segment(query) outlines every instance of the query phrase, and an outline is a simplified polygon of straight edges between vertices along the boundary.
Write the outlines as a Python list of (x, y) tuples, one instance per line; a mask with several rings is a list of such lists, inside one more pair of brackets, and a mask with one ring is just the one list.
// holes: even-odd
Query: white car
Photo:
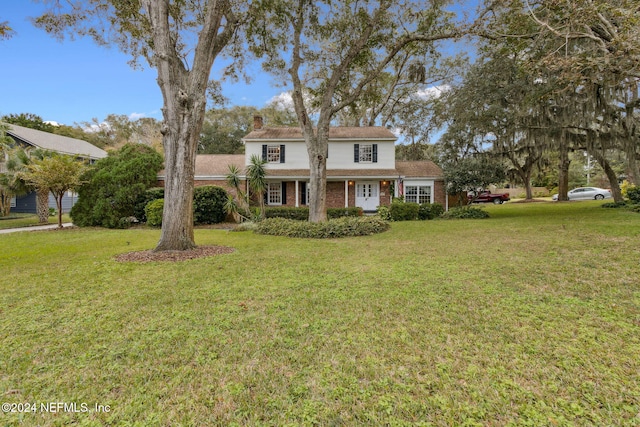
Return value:
[[(607, 198), (612, 198), (610, 190), (594, 187), (580, 187), (572, 190), (568, 192), (568, 200), (601, 200)], [(557, 194), (553, 196), (553, 200), (556, 201), (559, 199)]]

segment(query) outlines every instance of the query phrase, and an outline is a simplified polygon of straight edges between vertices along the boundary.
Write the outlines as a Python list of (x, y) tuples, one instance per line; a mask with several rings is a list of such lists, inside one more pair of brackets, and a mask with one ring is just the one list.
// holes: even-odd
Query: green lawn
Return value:
[[(395, 223), (389, 232), (369, 237), (322, 241), (280, 238), (220, 230), (196, 230), (197, 244), (233, 246), (233, 254), (176, 263), (121, 264), (112, 259), (118, 253), (153, 248), (160, 231), (150, 229), (118, 230), (79, 229), (0, 235), (0, 401), (36, 404), (37, 414), (0, 413), (0, 426), (58, 426), (74, 424), (86, 426), (340, 425), (527, 426), (640, 426), (640, 214), (598, 207), (601, 202), (511, 204), (487, 207), (492, 219)], [(54, 406), (58, 413), (43, 412), (51, 402), (76, 403), (76, 413)]]
[[(38, 225), (40, 225), (38, 216), (34, 214), (12, 214), (11, 216), (4, 218), (0, 217), (0, 230), (4, 229), (15, 228), (28, 227)], [(57, 224), (58, 220), (57, 213), (56, 216), (49, 216), (49, 224)], [(63, 214), (62, 218), (63, 222), (72, 222), (68, 214)]]

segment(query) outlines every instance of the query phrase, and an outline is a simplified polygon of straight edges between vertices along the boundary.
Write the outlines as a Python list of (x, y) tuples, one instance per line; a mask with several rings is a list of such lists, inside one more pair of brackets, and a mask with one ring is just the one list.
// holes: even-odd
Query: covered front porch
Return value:
[[(375, 212), (378, 206), (385, 205), (390, 205), (398, 177), (391, 173), (381, 176), (344, 175), (336, 176), (328, 171), (326, 202), (327, 208), (360, 207), (366, 212)], [(282, 176), (268, 175), (266, 200), (267, 206), (283, 206), (300, 207), (308, 205), (310, 193), (309, 176)]]

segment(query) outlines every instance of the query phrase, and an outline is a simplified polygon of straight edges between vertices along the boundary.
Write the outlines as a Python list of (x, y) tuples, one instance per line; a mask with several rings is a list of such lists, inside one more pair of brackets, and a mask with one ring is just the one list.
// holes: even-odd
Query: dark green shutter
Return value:
[(378, 160), (378, 144), (373, 144), (372, 151), (372, 160), (375, 164)]
[(307, 190), (307, 183), (305, 182), (301, 182), (300, 191), (301, 189), (301, 196), (300, 194), (301, 199), (301, 203), (302, 205), (306, 205), (307, 197), (306, 198)]
[(354, 161), (355, 163), (359, 163), (359, 144), (354, 144)]
[(285, 163), (285, 145), (280, 145), (280, 163)]
[(262, 159), (263, 161), (267, 161), (267, 146), (268, 145), (264, 144), (262, 146)]
[(282, 205), (286, 205), (287, 204), (286, 191), (286, 182), (282, 182), (281, 185), (281, 189)]

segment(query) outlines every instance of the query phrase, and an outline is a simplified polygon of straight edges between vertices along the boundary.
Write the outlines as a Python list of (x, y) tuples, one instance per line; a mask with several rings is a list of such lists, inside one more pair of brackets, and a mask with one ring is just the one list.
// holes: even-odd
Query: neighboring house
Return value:
[[(82, 159), (86, 159), (92, 163), (99, 159), (106, 157), (107, 153), (103, 150), (85, 141), (77, 139), (45, 132), (10, 124), (8, 124), (7, 135), (11, 137), (18, 144), (26, 148), (38, 148), (63, 154), (75, 156)], [(22, 213), (37, 213), (36, 206), (36, 197), (35, 192), (26, 195), (17, 197), (12, 200), (11, 212)], [(63, 212), (68, 212), (78, 198), (74, 193), (68, 192), (63, 199)], [(51, 194), (49, 200), (49, 206), (55, 209), (56, 205), (55, 200)]]
[[(327, 207), (360, 207), (366, 212), (374, 212), (379, 205), (390, 205), (393, 196), (404, 195), (407, 202), (446, 204), (443, 171), (432, 161), (395, 161), (395, 146), (396, 136), (387, 129), (380, 127), (335, 127), (330, 129), (327, 164)], [(245, 146), (245, 155), (197, 155), (195, 170), (195, 185), (217, 185), (230, 190), (225, 181), (229, 165), (234, 164), (243, 172), (252, 155), (256, 154), (267, 160), (266, 164), (268, 184), (266, 198), (267, 206), (307, 206), (309, 199), (309, 164), (307, 151), (301, 128), (275, 128), (263, 127), (262, 117), (256, 116), (254, 120), (254, 130), (243, 138)], [(158, 181), (164, 181), (164, 175), (161, 171)]]

